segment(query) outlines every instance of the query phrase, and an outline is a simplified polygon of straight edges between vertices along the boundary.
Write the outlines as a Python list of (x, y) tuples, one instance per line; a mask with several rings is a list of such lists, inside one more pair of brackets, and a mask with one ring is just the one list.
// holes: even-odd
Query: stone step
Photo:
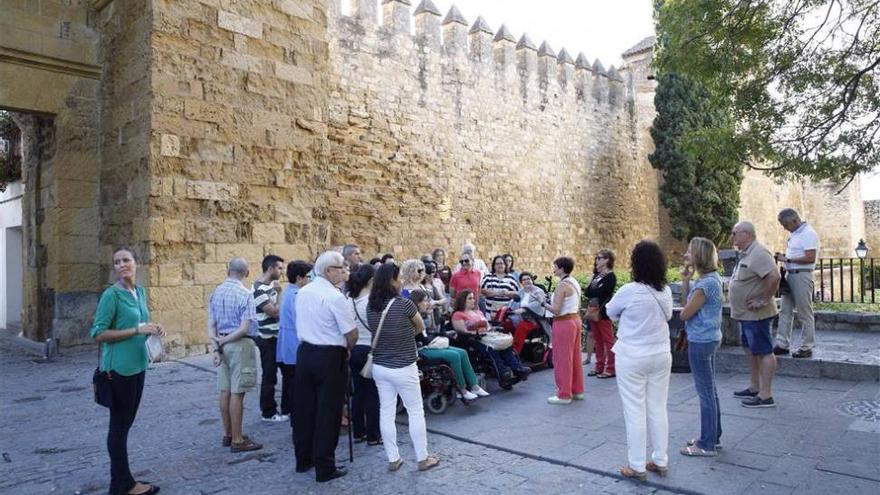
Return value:
[[(818, 310), (814, 312), (817, 331), (839, 331), (862, 332), (873, 332), (880, 333), (880, 312), (864, 313)], [(880, 304), (878, 304), (878, 311), (880, 311)]]
[[(853, 381), (864, 380), (880, 381), (880, 333), (872, 332), (857, 332), (836, 331), (817, 333), (817, 339), (812, 358), (804, 358), (796, 359), (789, 356), (777, 356), (778, 366), (777, 374), (785, 376), (820, 378), (828, 378)], [(724, 346), (719, 353), (716, 362), (716, 372), (741, 372), (748, 369), (742, 348), (735, 346)]]

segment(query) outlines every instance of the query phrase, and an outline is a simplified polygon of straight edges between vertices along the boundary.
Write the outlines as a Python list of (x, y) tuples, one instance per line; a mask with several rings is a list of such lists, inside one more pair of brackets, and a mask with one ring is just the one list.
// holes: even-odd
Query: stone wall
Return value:
[(864, 201), (865, 235), (864, 239), (870, 250), (868, 256), (880, 259), (880, 200)]
[(154, 2), (151, 43), (150, 89), (152, 94), (149, 163), (151, 181), (148, 218), (150, 246), (150, 304), (154, 318), (172, 328), (171, 341), (180, 352), (198, 352), (206, 341), (206, 303), (211, 292), (224, 278), (228, 259), (241, 255), (251, 262), (251, 274), (256, 275), (263, 255), (275, 252), (286, 259), (309, 258), (330, 244), (327, 207), (341, 191), (340, 178), (327, 162), (326, 118), (328, 77), (327, 8), (324, 1), (255, 0), (238, 2)]
[(16, 118), (23, 129), (25, 196), (23, 200), (23, 228), (26, 245), (25, 256), (23, 325), (26, 337), (42, 340), (55, 334), (65, 342), (76, 342), (82, 335), (82, 328), (93, 315), (98, 277), (98, 235), (98, 102), (100, 69), (97, 58), (97, 33), (89, 8), (81, 2), (45, 0), (41, 1), (4, 1), (0, 18), (0, 107), (18, 111)]

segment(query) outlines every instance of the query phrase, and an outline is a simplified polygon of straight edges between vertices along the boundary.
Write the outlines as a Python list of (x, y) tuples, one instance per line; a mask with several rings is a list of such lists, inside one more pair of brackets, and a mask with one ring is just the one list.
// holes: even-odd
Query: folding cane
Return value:
[(349, 372), (349, 376), (347, 392), (348, 416), (348, 437), (349, 443), (350, 463), (353, 463), (353, 431), (352, 433), (353, 425), (352, 398), (353, 384), (351, 375)]

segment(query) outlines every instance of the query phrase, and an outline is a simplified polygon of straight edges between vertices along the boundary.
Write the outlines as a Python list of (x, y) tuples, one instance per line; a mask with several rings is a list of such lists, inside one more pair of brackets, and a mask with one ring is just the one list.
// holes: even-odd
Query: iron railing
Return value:
[(877, 277), (880, 273), (880, 264), (875, 264), (875, 258), (820, 258), (816, 266), (817, 273), (814, 278), (817, 282), (815, 300), (822, 302), (867, 303), (876, 304), (880, 291), (880, 282)]

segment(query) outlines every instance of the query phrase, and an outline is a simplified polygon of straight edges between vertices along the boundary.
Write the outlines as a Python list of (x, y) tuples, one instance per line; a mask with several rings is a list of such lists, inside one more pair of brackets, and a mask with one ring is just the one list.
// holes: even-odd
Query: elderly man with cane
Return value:
[(300, 343), (297, 352), (297, 366), (294, 391), (294, 446), (297, 472), (302, 473), (314, 467), (316, 472), (316, 481), (325, 482), (344, 476), (348, 472), (335, 464), (335, 451), (338, 441), (341, 415), (346, 393), (348, 351), (356, 344), (357, 332), (351, 307), (346, 298), (336, 287), (346, 279), (347, 272), (343, 257), (339, 252), (329, 251), (320, 255), (315, 264), (315, 280), (301, 289), (296, 300), (296, 326)]

